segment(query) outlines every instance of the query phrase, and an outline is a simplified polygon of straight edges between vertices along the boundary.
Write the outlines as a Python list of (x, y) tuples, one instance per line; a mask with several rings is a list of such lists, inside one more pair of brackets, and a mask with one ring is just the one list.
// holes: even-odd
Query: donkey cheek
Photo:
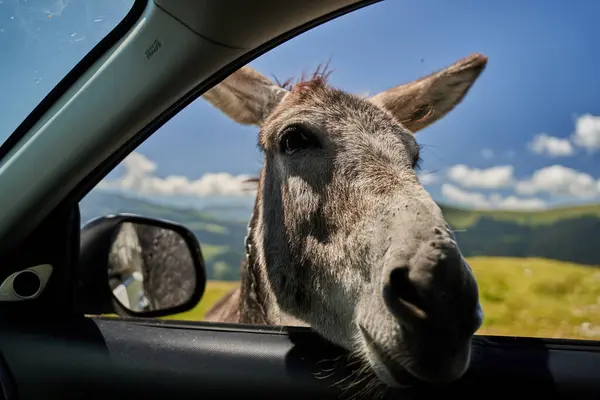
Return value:
[(301, 282), (304, 282), (303, 274), (295, 272), (300, 267), (296, 267), (291, 275), (291, 280), (288, 275), (287, 271), (279, 275), (279, 291), (282, 295), (282, 304), (288, 308), (294, 307), (295, 308), (303, 309), (308, 305), (309, 301), (307, 291)]
[(302, 317), (301, 314), (310, 308), (311, 300), (310, 291), (307, 285), (308, 275), (306, 271), (306, 266), (289, 263), (285, 267), (281, 267), (277, 270), (271, 272), (270, 280), (272, 281), (280, 307), (285, 311), (297, 317)]

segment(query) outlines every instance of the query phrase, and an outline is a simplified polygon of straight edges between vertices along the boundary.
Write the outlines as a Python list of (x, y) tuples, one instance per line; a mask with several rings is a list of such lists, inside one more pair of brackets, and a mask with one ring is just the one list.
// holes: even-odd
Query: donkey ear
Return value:
[(287, 92), (288, 91), (280, 87), (250, 67), (244, 66), (229, 76), (224, 80), (203, 94), (203, 97), (235, 121), (241, 124), (249, 124), (259, 125), (266, 119)]
[(406, 84), (401, 85), (380, 93), (370, 98), (373, 103), (388, 110), (409, 130), (414, 133), (428, 126), (441, 118), (459, 104), (484, 69), (487, 63), (487, 57), (480, 54), (472, 54), (438, 72)]

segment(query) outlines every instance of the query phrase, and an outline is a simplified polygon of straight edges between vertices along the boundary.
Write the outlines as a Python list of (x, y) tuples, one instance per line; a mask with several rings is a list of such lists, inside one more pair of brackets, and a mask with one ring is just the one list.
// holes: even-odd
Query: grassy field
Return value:
[(209, 281), (203, 297), (199, 304), (194, 308), (189, 311), (182, 313), (164, 317), (164, 319), (179, 320), (187, 320), (198, 321), (203, 318), (205, 312), (226, 293), (238, 285), (238, 282), (220, 281)]
[(540, 337), (587, 339), (600, 339), (600, 269), (545, 259), (529, 258), (474, 257), (468, 260), (474, 270), (480, 289), (480, 296), (485, 315), (484, 324), (478, 334)]
[[(532, 258), (475, 257), (468, 260), (474, 271), (480, 287), (480, 295), (485, 315), (484, 324), (478, 333), (492, 335), (593, 339), (600, 339), (600, 269), (586, 267), (553, 260)], [(204, 297), (197, 307), (188, 312), (167, 317), (176, 320), (201, 320), (206, 310), (223, 295), (238, 284), (235, 282), (210, 281)]]

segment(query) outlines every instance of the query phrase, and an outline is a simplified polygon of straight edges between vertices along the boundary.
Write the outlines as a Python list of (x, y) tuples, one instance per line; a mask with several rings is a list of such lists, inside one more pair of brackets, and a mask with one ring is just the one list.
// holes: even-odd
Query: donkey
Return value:
[(332, 87), (327, 82), (328, 72), (320, 69), (306, 80), (279, 85), (246, 65), (203, 94), (205, 99), (236, 122), (259, 126), (258, 143), (265, 161), (259, 176), (254, 211), (249, 223), (245, 260), (241, 268), (241, 286), (226, 295), (206, 313), (205, 320), (233, 323), (309, 326), (326, 339), (358, 356), (386, 386), (403, 387), (416, 382), (449, 383), (461, 377), (471, 361), (471, 338), (483, 321), (477, 284), (439, 207), (421, 185), (416, 172), (420, 159), (419, 147), (413, 134), (438, 120), (459, 104), (487, 65), (487, 56), (473, 54), (440, 71), (369, 97), (350, 94)]

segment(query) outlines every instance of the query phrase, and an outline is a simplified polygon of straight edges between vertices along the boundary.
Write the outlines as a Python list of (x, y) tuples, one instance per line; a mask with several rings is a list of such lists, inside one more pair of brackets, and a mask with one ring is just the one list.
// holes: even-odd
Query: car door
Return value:
[[(113, 22), (90, 49), (81, 49), (76, 66), (64, 77), (55, 72), (56, 87), (51, 85), (38, 106), (14, 123), (16, 130), (0, 147), (0, 203), (4, 212), (0, 222), (0, 281), (10, 281), (12, 274), (33, 267), (51, 271), (41, 290), (29, 299), (16, 298), (0, 286), (4, 301), (0, 301), (0, 382), (6, 399), (73, 398), (191, 398), (224, 396), (306, 398), (371, 398), (374, 382), (361, 379), (346, 351), (329, 343), (308, 328), (204, 323), (178, 313), (173, 319), (101, 316), (92, 313), (80, 296), (87, 270), (80, 259), (81, 227), (93, 218), (113, 213), (138, 212), (146, 216), (191, 222), (190, 214), (164, 214), (157, 205), (110, 203), (103, 197), (97, 213), (90, 211), (95, 188), (116, 180), (104, 180), (122, 160), (131, 160), (141, 143), (151, 144), (154, 132), (188, 110), (193, 100), (243, 65), (285, 41), (345, 13), (338, 21), (359, 22), (356, 9), (371, 3), (350, 1), (280, 2), (188, 2), (136, 1), (111, 16)], [(473, 360), (465, 376), (451, 385), (418, 387), (404, 392), (389, 389), (378, 393), (391, 397), (429, 398), (435, 395), (478, 396), (517, 396), (534, 394), (546, 398), (592, 398), (600, 394), (600, 352), (596, 340), (581, 340), (596, 322), (593, 304), (571, 304), (572, 297), (558, 297), (578, 322), (579, 334), (562, 334), (558, 326), (549, 326), (560, 333), (545, 335), (543, 324), (526, 326), (541, 331), (525, 331), (526, 314), (548, 293), (572, 293), (575, 281), (589, 295), (596, 287), (584, 286), (583, 276), (594, 277), (577, 268), (561, 283), (560, 278), (539, 281), (536, 287), (542, 297), (506, 295), (507, 273), (499, 268), (516, 269), (520, 274), (513, 283), (549, 269), (562, 278), (559, 262), (547, 261), (539, 268), (531, 258), (516, 267), (506, 259), (499, 259), (500, 266), (479, 280), (489, 323), (473, 342)], [(472, 254), (490, 249), (476, 238), (505, 234), (524, 242), (527, 236), (540, 237), (533, 229), (518, 231), (514, 224), (505, 230), (484, 223), (509, 223), (505, 208), (498, 216), (449, 208), (443, 211), (465, 217), (454, 224), (458, 239), (473, 246)], [(54, 8), (37, 10), (36, 19), (49, 24), (71, 11), (63, 2)], [(481, 175), (464, 166), (448, 172), (467, 187), (476, 187)], [(445, 192), (492, 204), (498, 197), (469, 196), (469, 192), (446, 183)], [(534, 178), (521, 180), (520, 190), (542, 191), (544, 185)], [(497, 324), (500, 317), (508, 319), (507, 309), (522, 326)], [(556, 148), (542, 139), (535, 147), (540, 154)], [(92, 15), (86, 23), (99, 24), (110, 12), (104, 9), (102, 15)], [(199, 245), (207, 259), (211, 242), (203, 235)], [(459, 222), (477, 234), (462, 239)], [(216, 259), (209, 267), (212, 278), (225, 258)], [(483, 185), (501, 185), (488, 171)], [(22, 24), (26, 8), (14, 8), (14, 15)], [(145, 171), (154, 171), (151, 161), (137, 158)], [(79, 32), (64, 33), (76, 46)], [(466, 225), (465, 218), (481, 218), (481, 224)], [(380, 3), (372, 15), (390, 11)], [(544, 306), (548, 313), (563, 311)], [(472, 266), (478, 273), (481, 259)], [(553, 321), (548, 316), (534, 321)], [(411, 10), (418, 15), (427, 8)], [(558, 229), (544, 224), (542, 230)], [(133, 174), (133, 180), (148, 177)], [(416, 65), (414, 74), (424, 72)], [(507, 195), (502, 200), (513, 202)]]

